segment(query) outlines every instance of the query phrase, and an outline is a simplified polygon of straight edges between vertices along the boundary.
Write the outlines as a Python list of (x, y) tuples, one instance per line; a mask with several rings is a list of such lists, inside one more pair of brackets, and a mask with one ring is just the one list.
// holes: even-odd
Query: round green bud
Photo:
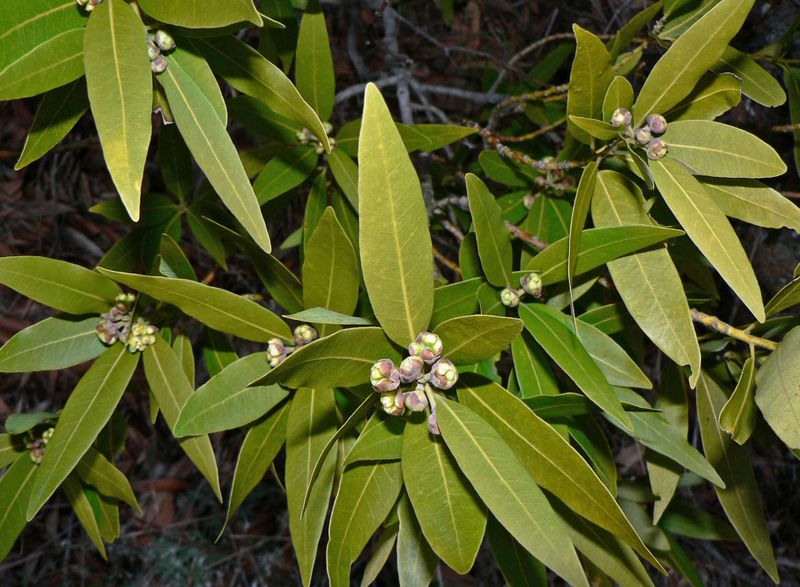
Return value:
[(664, 133), (667, 129), (667, 121), (662, 115), (658, 114), (651, 114), (647, 116), (646, 121), (647, 126), (650, 129), (651, 133), (659, 135)]
[(636, 140), (639, 144), (645, 145), (652, 139), (652, 135), (651, 131), (648, 126), (644, 126), (639, 128), (635, 130), (634, 136)]
[(617, 128), (621, 128), (630, 126), (632, 122), (632, 116), (629, 110), (625, 108), (617, 108), (612, 114), (610, 122), (613, 127)]
[(326, 134), (329, 135), (333, 132), (333, 126), (330, 122), (326, 122), (322, 124)]
[(541, 277), (537, 272), (528, 272), (520, 278), (520, 285), (526, 293), (536, 298), (541, 297), (542, 289), (543, 285)]
[(54, 428), (52, 427), (45, 430), (42, 434), (42, 439), (45, 444), (49, 442), (49, 441), (52, 437), (54, 432)]
[(428, 332), (420, 332), (414, 341), (409, 345), (408, 349), (409, 355), (421, 357), (426, 364), (431, 364), (441, 357), (443, 350), (443, 345), (440, 337), (434, 333)]
[(500, 299), (503, 305), (513, 308), (518, 306), (520, 302), (520, 297), (516, 290), (509, 288), (504, 288), (500, 294)]
[(458, 379), (458, 371), (454, 364), (450, 360), (445, 358), (446, 359), (440, 359), (437, 363), (433, 365), (431, 373), (431, 383), (436, 387), (442, 390), (447, 390), (453, 387), (456, 383)]
[(398, 370), (394, 366), (392, 359), (381, 359), (373, 365), (370, 371), (370, 383), (375, 391), (382, 392), (388, 392), (396, 390), (400, 384), (400, 375)]
[(293, 337), (296, 344), (301, 346), (309, 343), (318, 338), (318, 333), (314, 327), (308, 324), (301, 324), (294, 329), (293, 333)]
[(176, 45), (174, 40), (170, 34), (163, 30), (158, 30), (154, 33), (153, 38), (154, 42), (160, 50), (164, 51), (168, 51), (174, 49)]
[(162, 55), (158, 55), (151, 63), (151, 69), (153, 73), (158, 74), (163, 73), (167, 69), (168, 63), (167, 59)]
[(648, 159), (653, 160), (657, 160), (663, 158), (668, 152), (668, 146), (665, 142), (660, 139), (652, 139), (647, 145), (647, 155)]
[(400, 378), (403, 383), (409, 383), (417, 380), (423, 375), (424, 367), (424, 362), (421, 357), (412, 355), (403, 359), (398, 368)]
[(316, 153), (319, 155), (321, 155), (325, 150), (323, 146), (321, 144), (317, 143), (314, 148)]

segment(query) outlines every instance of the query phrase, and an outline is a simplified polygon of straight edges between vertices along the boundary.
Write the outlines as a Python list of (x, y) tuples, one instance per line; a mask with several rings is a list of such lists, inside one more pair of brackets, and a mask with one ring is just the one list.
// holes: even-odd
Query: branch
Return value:
[(692, 321), (701, 324), (710, 329), (718, 332), (735, 339), (772, 351), (776, 350), (778, 345), (776, 342), (755, 336), (724, 322), (715, 316), (711, 316), (693, 308), (692, 307), (691, 312)]

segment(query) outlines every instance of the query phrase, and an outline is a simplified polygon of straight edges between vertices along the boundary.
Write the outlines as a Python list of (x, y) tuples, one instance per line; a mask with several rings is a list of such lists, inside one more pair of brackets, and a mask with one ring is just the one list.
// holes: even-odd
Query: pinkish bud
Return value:
[(426, 396), (422, 385), (418, 385), (415, 390), (404, 393), (404, 407), (413, 412), (421, 412), (428, 408), (428, 400)]
[(422, 376), (424, 368), (424, 361), (418, 356), (412, 356), (414, 355), (404, 358), (398, 368), (400, 378), (403, 383), (409, 383), (417, 380)]
[(155, 59), (151, 61), (151, 69), (153, 73), (158, 74), (162, 73), (167, 69), (168, 63), (167, 59), (162, 55), (158, 55)]
[(500, 299), (503, 305), (513, 308), (518, 306), (520, 302), (520, 297), (516, 290), (508, 288), (504, 288), (501, 292)]
[(403, 394), (392, 392), (385, 392), (381, 394), (380, 400), (382, 407), (385, 413), (395, 416), (400, 416), (404, 414), (405, 410), (403, 399)]
[(667, 129), (667, 121), (662, 115), (658, 114), (651, 114), (647, 116), (646, 121), (647, 125), (652, 133), (660, 135), (664, 133)]
[(441, 433), (438, 422), (435, 412), (431, 412), (428, 416), (427, 423), (429, 432), (434, 435), (440, 435)]
[(657, 160), (663, 158), (668, 152), (668, 146), (665, 142), (660, 139), (653, 139), (648, 143), (647, 148), (647, 157), (651, 160)]
[(610, 124), (616, 128), (620, 128), (630, 126), (632, 120), (632, 116), (630, 112), (625, 108), (617, 108), (613, 113), (611, 117)]
[(318, 333), (313, 326), (306, 324), (301, 324), (294, 329), (293, 333), (293, 337), (296, 344), (301, 346), (309, 343), (318, 338)]
[(273, 338), (268, 341), (268, 345), (266, 353), (270, 366), (274, 368), (282, 362), (286, 357), (288, 353), (286, 348), (282, 340), (278, 338)]
[(638, 143), (644, 145), (648, 143), (652, 139), (652, 135), (651, 131), (648, 126), (644, 126), (639, 128), (635, 130), (634, 136)]
[(448, 359), (444, 358), (439, 360), (436, 364), (433, 365), (431, 372), (431, 383), (436, 387), (442, 390), (448, 390), (454, 386), (458, 379), (458, 371), (454, 364)]
[(160, 50), (164, 51), (168, 51), (174, 49), (176, 45), (174, 39), (166, 32), (162, 30), (157, 30), (153, 36), (153, 40)]
[(391, 392), (397, 389), (400, 384), (400, 373), (394, 366), (393, 360), (387, 359), (382, 359), (374, 364), (371, 369), (370, 376), (370, 382), (375, 391), (382, 392)]
[(409, 345), (408, 350), (411, 355), (420, 357), (425, 363), (430, 364), (434, 362), (442, 355), (443, 345), (440, 337), (434, 333), (426, 332), (420, 332), (414, 342)]
[(528, 272), (520, 278), (520, 284), (523, 290), (530, 295), (536, 298), (541, 297), (542, 287), (543, 286), (541, 276), (535, 272)]

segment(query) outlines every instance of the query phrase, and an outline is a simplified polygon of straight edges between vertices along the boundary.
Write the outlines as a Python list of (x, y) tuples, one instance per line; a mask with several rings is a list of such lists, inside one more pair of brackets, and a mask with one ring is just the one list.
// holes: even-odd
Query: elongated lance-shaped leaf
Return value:
[(709, 73), (702, 77), (693, 91), (676, 106), (664, 114), (669, 121), (692, 120), (712, 120), (739, 104), (741, 100), (741, 81), (731, 74), (716, 75)]
[[(608, 267), (615, 285), (628, 311), (645, 334), (670, 358), (680, 365), (689, 365), (692, 371), (691, 386), (695, 386), (700, 368), (700, 350), (680, 276), (669, 254), (664, 247), (628, 256), (608, 262)], [(623, 226), (633, 224), (643, 225), (653, 223), (641, 207), (642, 197), (638, 187), (621, 174), (613, 171), (601, 171), (598, 176), (592, 210), (593, 220), (598, 227)]]
[(733, 393), (720, 412), (719, 419), (719, 427), (730, 434), (733, 440), (738, 444), (743, 445), (749, 438), (756, 423), (756, 404), (754, 399), (755, 381), (756, 374), (754, 350), (751, 346), (751, 355), (744, 363), (739, 380)]
[(537, 415), (509, 392), (498, 385), (477, 375), (468, 374), (460, 379), (458, 390), (459, 400), (492, 426), (508, 445), (537, 484), (559, 498), (573, 511), (618, 536), (655, 566), (660, 569), (658, 561), (643, 543), (611, 494), (588, 464), (560, 433)]
[(142, 511), (136, 499), (129, 482), (122, 472), (118, 469), (99, 451), (91, 446), (76, 467), (76, 473), (83, 481), (95, 488), (104, 495), (125, 502), (141, 514)]
[(63, 486), (64, 493), (67, 499), (81, 524), (92, 542), (98, 550), (103, 558), (107, 560), (107, 555), (103, 541), (102, 532), (99, 526), (99, 522), (91, 503), (88, 498), (89, 491), (83, 485), (77, 475), (73, 473), (68, 476), (64, 481)]
[(653, 162), (650, 167), (660, 193), (691, 239), (760, 323), (766, 319), (759, 286), (748, 257), (730, 223), (699, 182), (679, 163), (668, 158)]
[(472, 315), (453, 318), (438, 325), (435, 332), (441, 337), (446, 356), (456, 364), (471, 364), (488, 359), (505, 349), (521, 333), (523, 325), (518, 319), (501, 316)]
[(432, 436), (424, 422), (424, 418), (416, 418), (416, 422), (409, 422), (403, 433), (402, 463), (404, 483), (425, 538), (439, 558), (460, 574), (466, 574), (472, 567), (483, 539), (486, 523), (486, 509), (455, 463), (440, 437)]
[(312, 0), (303, 13), (298, 35), (295, 62), (295, 78), (298, 91), (313, 108), (322, 120), (326, 121), (330, 119), (333, 109), (335, 88), (334, 69), (325, 17), (318, 1)]
[(571, 584), (578, 586), (588, 586), (573, 546), (562, 523), (539, 488), (519, 461), (512, 450), (490, 425), (467, 407), (439, 396), (436, 405), (437, 418), (446, 444), (460, 468), (489, 510), (508, 531), (534, 556)]
[(584, 169), (579, 182), (570, 221), (567, 256), (567, 278), (570, 303), (570, 309), (576, 329), (577, 325), (575, 315), (572, 284), (579, 253), (581, 236), (590, 207), (597, 177), (598, 161), (592, 161)]
[(561, 313), (540, 304), (520, 304), (520, 316), (526, 328), (547, 353), (565, 372), (592, 401), (619, 423), (622, 428), (631, 431), (632, 425), (630, 417), (623, 409), (612, 388), (577, 336), (565, 325), (560, 317), (555, 315)]
[(88, 95), (107, 165), (122, 200), (132, 220), (139, 221), (140, 201), (142, 177), (151, 135), (152, 75), (146, 49), (146, 33), (144, 25), (131, 6), (123, 0), (110, 0), (99, 4), (91, 14), (85, 36), (84, 53)]
[(633, 102), (634, 91), (629, 81), (624, 77), (620, 76), (616, 76), (610, 84), (603, 99), (602, 112), (602, 120), (606, 122), (610, 121), (615, 109), (622, 108), (630, 109)]
[(206, 58), (214, 71), (237, 90), (262, 102), (276, 113), (308, 128), (321, 142), (326, 151), (330, 150), (327, 136), (322, 123), (313, 108), (305, 102), (297, 89), (280, 69), (273, 64), (257, 51), (233, 36), (190, 39), (183, 40)]
[(399, 530), (397, 544), (397, 556), (398, 578), (400, 587), (427, 587), (434, 578), (439, 559), (432, 550), (426, 540), (415, 516), (409, 499), (405, 496), (401, 496), (398, 508)]
[(73, 320), (62, 318), (48, 318), (17, 333), (0, 349), (0, 372), (23, 372), (61, 369), (85, 362), (102, 354), (107, 348), (98, 338), (96, 328), (99, 319), (95, 316), (81, 320)]
[(288, 340), (292, 337), (287, 325), (276, 315), (256, 302), (222, 289), (185, 279), (140, 275), (100, 269), (100, 272), (119, 282), (161, 301), (175, 306), (185, 313), (212, 328), (250, 340), (266, 341), (274, 336)]
[(382, 462), (355, 465), (346, 469), (342, 476), (330, 520), (327, 553), (327, 570), (331, 587), (349, 587), (350, 567), (364, 548), (372, 534), (385, 519), (398, 497), (402, 485), (401, 462)]
[(498, 287), (512, 287), (511, 276), (513, 253), (509, 233), (505, 226), (501, 208), (484, 183), (475, 174), (466, 174), (466, 183), (468, 199), (477, 241), (477, 248), (484, 274), (491, 284)]
[(755, 396), (756, 404), (769, 425), (778, 437), (791, 449), (800, 449), (800, 432), (797, 427), (800, 423), (800, 390), (796, 384), (800, 370), (800, 328), (795, 327), (786, 335), (777, 348), (762, 365), (756, 377), (757, 390)]
[(211, 184), (226, 206), (260, 247), (268, 253), (272, 250), (264, 219), (255, 194), (230, 137), (207, 96), (190, 75), (176, 62), (172, 61), (166, 71), (158, 79), (164, 88), (177, 125), (189, 149)]
[(31, 490), (27, 512), (27, 518), (31, 520), (75, 467), (110, 418), (129, 382), (138, 363), (138, 354), (129, 353), (124, 345), (118, 344), (105, 351), (81, 379), (71, 394), (61, 413), (39, 469), (35, 486)]
[[(144, 354), (144, 365), (147, 381), (168, 426), (173, 432), (181, 408), (192, 394), (192, 388), (175, 353), (164, 339), (158, 336), (155, 344), (146, 348)], [(212, 445), (207, 435), (179, 439), (178, 443), (190, 459), (208, 481), (218, 500), (222, 502), (217, 466)]]
[(699, 79), (719, 60), (730, 41), (740, 30), (755, 0), (722, 0), (675, 41), (655, 65), (644, 84), (634, 105), (634, 125), (639, 126), (648, 114), (664, 112), (682, 100), (694, 87)]
[(82, 115), (88, 110), (89, 106), (85, 79), (81, 78), (73, 82), (44, 94), (39, 104), (22, 152), (15, 166), (15, 170), (19, 170), (43, 156), (59, 143), (73, 128)]
[(714, 486), (718, 498), (729, 520), (751, 553), (775, 582), (779, 582), (778, 572), (752, 466), (747, 448), (737, 445), (718, 426), (718, 418), (725, 402), (725, 394), (707, 374), (703, 373), (698, 383), (697, 392), (697, 405), (700, 428), (704, 451), (709, 461), (719, 472), (725, 483), (725, 489)]
[(701, 183), (715, 202), (726, 215), (759, 226), (770, 228), (779, 228), (786, 227), (796, 231), (800, 231), (800, 208), (790, 200), (777, 191), (758, 181), (737, 179), (732, 180), (703, 178)]
[[(571, 70), (569, 88), (567, 100), (567, 114), (587, 118), (599, 118), (602, 113), (602, 103), (607, 89), (612, 80), (611, 57), (600, 39), (590, 32), (574, 23), (573, 30), (576, 40), (576, 53)], [(585, 131), (578, 127), (570, 120), (568, 126), (570, 133), (583, 143), (593, 144), (593, 138)]]
[(217, 539), (222, 535), (225, 527), (244, 500), (259, 483), (275, 458), (286, 438), (286, 428), (290, 405), (285, 403), (252, 425), (247, 431), (238, 456), (233, 479), (231, 486), (225, 522)]
[(505, 580), (507, 585), (515, 587), (544, 587), (548, 585), (546, 568), (517, 541), (495, 518), (490, 516), (487, 525), (487, 533), (488, 542), (496, 563)]
[(32, 461), (27, 452), (11, 465), (0, 478), (0, 560), (4, 559), (10, 551), (19, 535), (27, 523), (27, 510), (32, 490), (36, 483), (39, 466)]
[(413, 341), (419, 332), (427, 328), (433, 309), (433, 270), (432, 247), (426, 210), (419, 181), (387, 106), (376, 85), (368, 84), (366, 91), (363, 119), (359, 141), (359, 247), (365, 284), (376, 317), (387, 334), (394, 341), (403, 346)]
[(348, 453), (344, 463), (345, 466), (361, 461), (384, 461), (399, 460), (402, 454), (403, 436), (406, 419), (393, 417), (386, 414), (381, 410), (376, 410), (359, 434), (355, 443)]
[(64, 261), (35, 256), (7, 256), (0, 259), (0, 283), (33, 300), (70, 314), (95, 314), (106, 311), (114, 302), (114, 297), (122, 292), (113, 282), (93, 271)]
[(741, 91), (753, 100), (767, 107), (775, 107), (784, 104), (787, 98), (786, 94), (778, 81), (751, 56), (741, 52), (728, 45), (712, 70), (716, 72), (730, 72), (741, 80)]
[(338, 422), (334, 392), (330, 389), (300, 388), (295, 394), (289, 411), (286, 438), (286, 462), (285, 477), (289, 515), (289, 525), (293, 543), (304, 586), (310, 585), (318, 546), (327, 514), (336, 466), (336, 451), (329, 451), (309, 496), (310, 509), (306, 513), (301, 512), (311, 477), (313, 465), (317, 462), (329, 440), (336, 433)]
[(244, 22), (249, 22), (260, 28), (263, 24), (263, 19), (251, 0), (219, 0), (213, 4), (209, 4), (195, 0), (172, 0), (166, 3), (159, 0), (141, 0), (140, 4), (143, 10), (150, 16), (160, 21), (178, 26), (197, 29), (218, 28), (234, 25)]

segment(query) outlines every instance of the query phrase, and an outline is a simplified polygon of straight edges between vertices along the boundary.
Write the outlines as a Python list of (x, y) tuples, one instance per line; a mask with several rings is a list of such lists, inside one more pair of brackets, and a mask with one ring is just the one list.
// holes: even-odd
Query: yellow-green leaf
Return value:
[(800, 373), (800, 328), (795, 327), (789, 332), (760, 368), (756, 377), (756, 386), (755, 401), (767, 422), (778, 437), (792, 449), (800, 449), (800, 389), (797, 384)]
[(706, 119), (711, 120), (730, 110), (739, 104), (741, 100), (741, 81), (733, 75), (728, 74), (716, 75), (708, 73), (701, 78), (692, 92), (676, 106), (664, 114), (669, 121)]
[(39, 467), (27, 455), (23, 455), (10, 466), (0, 478), (0, 560), (4, 559), (10, 551), (27, 522), (26, 514), (32, 490), (36, 483)]
[(108, 0), (99, 4), (91, 14), (85, 36), (84, 55), (89, 100), (107, 166), (122, 200), (132, 220), (138, 221), (140, 213), (140, 199), (143, 173), (151, 136), (152, 75), (146, 49), (146, 30), (132, 6), (123, 0)]
[(765, 69), (754, 60), (751, 56), (741, 52), (728, 45), (724, 51), (718, 62), (711, 69), (717, 72), (730, 72), (740, 79), (742, 92), (756, 102), (768, 107), (776, 107), (786, 103), (786, 94), (778, 81)]
[(518, 319), (509, 317), (481, 315), (455, 317), (438, 325), (435, 331), (442, 339), (445, 356), (457, 364), (470, 364), (489, 359), (506, 348), (520, 333), (522, 329), (522, 324)]
[[(733, 440), (742, 446), (749, 438), (756, 423), (756, 404), (754, 400), (755, 380), (756, 371), (753, 357), (751, 355), (744, 363), (739, 380), (733, 393), (719, 413), (719, 427), (730, 434)], [(786, 373), (781, 373), (778, 377), (785, 377)], [(785, 408), (781, 406), (781, 411)]]
[(482, 180), (470, 172), (466, 177), (466, 183), (468, 199), (477, 241), (477, 248), (484, 274), (490, 283), (498, 287), (510, 287), (515, 284), (511, 283), (512, 260), (513, 253), (509, 233), (505, 226), (501, 208)]
[(800, 232), (800, 208), (780, 193), (756, 180), (732, 180), (703, 178), (701, 182), (708, 193), (726, 215), (759, 226), (770, 228), (781, 228), (786, 227)]
[(660, 193), (690, 238), (758, 320), (763, 322), (765, 318), (763, 303), (759, 286), (748, 258), (737, 236), (726, 217), (705, 190), (700, 182), (679, 163), (668, 158), (663, 160), (652, 162), (651, 169)]
[(298, 91), (323, 121), (329, 120), (333, 111), (335, 87), (333, 63), (326, 24), (325, 16), (318, 2), (312, 2), (303, 13), (298, 34), (295, 61), (295, 78)]
[(263, 19), (254, 5), (252, 0), (217, 0), (210, 2), (203, 0), (171, 0), (167, 2), (160, 0), (140, 0), (139, 3), (143, 11), (153, 18), (166, 23), (194, 29), (219, 28), (244, 22), (249, 22), (260, 28), (263, 24)]
[(359, 143), (359, 247), (365, 284), (376, 317), (389, 337), (404, 347), (428, 326), (433, 308), (433, 272), (432, 247), (427, 215), (418, 178), (385, 102), (376, 85), (368, 84), (366, 91), (363, 120)]
[[(574, 23), (573, 28), (577, 44), (575, 58), (571, 68), (567, 101), (567, 115), (598, 119), (602, 116), (602, 105), (605, 94), (614, 76), (611, 67), (611, 57), (602, 41), (590, 32)], [(568, 123), (570, 134), (584, 143), (593, 144), (593, 139), (586, 131), (581, 129), (570, 119)]]

